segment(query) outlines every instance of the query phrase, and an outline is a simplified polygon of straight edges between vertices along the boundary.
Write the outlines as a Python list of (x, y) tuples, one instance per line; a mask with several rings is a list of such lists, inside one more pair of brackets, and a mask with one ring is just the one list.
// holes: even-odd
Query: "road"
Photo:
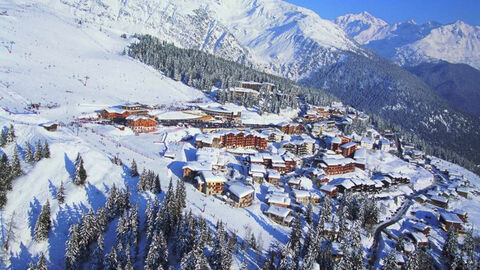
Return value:
[(424, 194), (430, 189), (437, 184), (437, 180), (436, 175), (444, 179), (444, 177), (439, 171), (431, 170), (432, 174), (434, 175), (434, 179), (433, 183), (429, 186), (421, 190), (419, 190), (409, 195), (405, 195), (406, 199), (402, 205), (399, 211), (391, 219), (380, 224), (376, 228), (374, 234), (374, 238), (371, 250), (373, 250), (369, 261), (370, 269), (373, 269), (378, 256), (378, 245), (381, 234), (381, 232), (391, 225), (399, 221), (406, 213), (408, 209), (413, 203), (413, 199), (420, 194)]

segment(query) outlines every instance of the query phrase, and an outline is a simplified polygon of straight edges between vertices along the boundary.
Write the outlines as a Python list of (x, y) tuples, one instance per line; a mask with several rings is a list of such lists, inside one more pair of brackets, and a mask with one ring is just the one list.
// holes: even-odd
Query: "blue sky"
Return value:
[(349, 13), (357, 13), (365, 11), (390, 23), (403, 22), (412, 19), (419, 23), (423, 23), (427, 21), (436, 21), (442, 23), (450, 23), (459, 20), (461, 20), (473, 25), (480, 25), (480, 0), (285, 0), (285, 1), (311, 9), (318, 13), (322, 18), (329, 19), (333, 19), (341, 15)]

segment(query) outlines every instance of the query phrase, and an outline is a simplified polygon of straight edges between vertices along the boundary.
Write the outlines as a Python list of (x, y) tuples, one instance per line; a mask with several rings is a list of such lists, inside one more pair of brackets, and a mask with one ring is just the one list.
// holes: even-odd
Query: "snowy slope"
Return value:
[(480, 37), (479, 26), (472, 26), (460, 21), (450, 24), (444, 25), (434, 22), (429, 22), (422, 24), (418, 24), (412, 20), (407, 22), (392, 24), (388, 24), (382, 20), (364, 12), (359, 14), (349, 14), (336, 18), (335, 23), (343, 29), (351, 37), (361, 44), (375, 51), (381, 55), (392, 59), (402, 65), (416, 65), (422, 62), (429, 62), (442, 60), (453, 63), (463, 63), (468, 64), (476, 68), (480, 68)]
[[(13, 242), (7, 256), (7, 267), (14, 269), (26, 269), (31, 260), (36, 260), (40, 252), (45, 252), (50, 269), (63, 269), (65, 246), (70, 224), (77, 222), (82, 213), (91, 208), (97, 209), (103, 205), (113, 184), (120, 188), (130, 187), (132, 201), (139, 204), (142, 220), (147, 200), (152, 199), (153, 194), (137, 194), (136, 189), (136, 180), (128, 176), (128, 168), (114, 165), (110, 160), (117, 155), (128, 166), (134, 157), (140, 169), (148, 168), (160, 174), (162, 189), (166, 189), (170, 179), (180, 175), (184, 161), (193, 159), (196, 151), (190, 143), (179, 142), (182, 137), (198, 133), (198, 130), (186, 128), (161, 128), (155, 133), (136, 136), (129, 130), (121, 131), (112, 126), (88, 125), (79, 128), (69, 125), (70, 121), (84, 112), (90, 113), (106, 106), (135, 101), (152, 104), (174, 105), (205, 97), (201, 92), (165, 77), (158, 72), (121, 54), (123, 47), (131, 41), (121, 39), (119, 34), (84, 24), (78, 25), (73, 17), (57, 15), (39, 5), (21, 6), (9, 2), (0, 4), (0, 10), (8, 10), (8, 15), (0, 16), (1, 41), (5, 43), (15, 39), (12, 54), (5, 49), (0, 51), (0, 81), (0, 128), (13, 124), (16, 130), (19, 152), (23, 155), (26, 141), (33, 144), (38, 140), (50, 142), (51, 157), (32, 165), (21, 162), (25, 175), (15, 180), (6, 205), (0, 215), (0, 226), (14, 215), (16, 238)], [(206, 197), (191, 185), (187, 185), (187, 211), (192, 210), (194, 215), (201, 215), (211, 224), (216, 224), (218, 220), (225, 221), (227, 230), (244, 238), (248, 230), (263, 241), (265, 249), (273, 241), (286, 242), (290, 229), (277, 225), (262, 214), (265, 204), (256, 199), (253, 206), (243, 209), (234, 209), (218, 200)], [(41, 208), (49, 199), (51, 206), (52, 229), (49, 234), (49, 240), (38, 243), (32, 240), (32, 231)], [(73, 162), (78, 152), (82, 154), (89, 183), (83, 187), (72, 184)], [(26, 113), (24, 107), (31, 102), (58, 105), (51, 109), (41, 107), (38, 114)], [(66, 125), (53, 132), (47, 131), (38, 125), (51, 120), (63, 121)], [(63, 180), (66, 190), (66, 203), (60, 206), (55, 198), (56, 191)], [(115, 233), (111, 231), (105, 235), (106, 250), (110, 250)], [(175, 161), (160, 156), (167, 148), (178, 156)], [(12, 154), (15, 144), (0, 149), (0, 153)], [(83, 86), (83, 78), (88, 75), (87, 86)], [(164, 140), (163, 144), (155, 143)]]
[(322, 66), (337, 61), (343, 51), (363, 52), (361, 48), (350, 39), (340, 28), (330, 21), (321, 19), (315, 12), (278, 0), (209, 0), (205, 1), (183, 0), (178, 1), (138, 0), (134, 1), (106, 0), (56, 0), (50, 1), (44, 0), (40, 3), (61, 13), (72, 14), (84, 24), (116, 30), (120, 33), (148, 33), (173, 43), (180, 47), (200, 49), (224, 58), (245, 63), (264, 70), (297, 79), (303, 77)]
[[(104, 107), (108, 104), (119, 104), (133, 99), (150, 104), (166, 104), (178, 101), (192, 100), (203, 96), (200, 92), (166, 78), (154, 70), (121, 54), (124, 48), (130, 41), (121, 39), (118, 34), (85, 25), (77, 25), (72, 18), (63, 17), (38, 7), (21, 7), (14, 5), (7, 6), (3, 4), (0, 8), (8, 10), (8, 16), (3, 16), (0, 21), (2, 30), (1, 42), (15, 41), (12, 54), (5, 49), (0, 51), (2, 59), (0, 66), (2, 73), (0, 91), (4, 98), (0, 101), (2, 106), (12, 111), (22, 111), (28, 103), (40, 103), (46, 105), (60, 104), (58, 108), (48, 111), (45, 115), (54, 114), (56, 119), (50, 120), (62, 120), (77, 115), (79, 111), (91, 111)], [(87, 86), (82, 85), (88, 75)]]

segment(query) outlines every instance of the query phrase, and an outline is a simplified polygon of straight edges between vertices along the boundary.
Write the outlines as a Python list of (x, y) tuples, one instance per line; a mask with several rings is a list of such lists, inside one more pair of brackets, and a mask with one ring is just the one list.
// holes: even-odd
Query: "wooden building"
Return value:
[(294, 218), (292, 215), (292, 210), (288, 208), (281, 207), (275, 206), (270, 206), (265, 213), (267, 216), (275, 222), (282, 225), (287, 226), (291, 226), (292, 223)]
[(349, 158), (338, 159), (328, 158), (324, 158), (326, 159), (322, 159), (321, 167), (328, 175), (332, 175), (343, 174), (353, 172), (355, 171), (355, 162), (353, 159)]
[(252, 205), (254, 194), (254, 190), (253, 188), (239, 183), (236, 183), (229, 186), (228, 189), (230, 197), (234, 202), (234, 207), (247, 207), (251, 205)]
[(196, 183), (197, 185), (197, 189), (207, 195), (222, 194), (224, 184), (226, 181), (225, 177), (219, 175), (215, 175), (212, 171), (202, 171), (199, 176), (195, 177)]
[(138, 133), (142, 133), (151, 132), (156, 130), (156, 126), (157, 124), (155, 120), (146, 116), (138, 115), (131, 115), (126, 118), (126, 125), (131, 128), (134, 132)]

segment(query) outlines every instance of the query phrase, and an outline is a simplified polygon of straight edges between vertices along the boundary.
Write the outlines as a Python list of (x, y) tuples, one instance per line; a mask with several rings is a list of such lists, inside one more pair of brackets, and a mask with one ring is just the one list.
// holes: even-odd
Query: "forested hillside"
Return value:
[(148, 35), (137, 35), (138, 41), (129, 46), (128, 55), (156, 68), (169, 77), (199, 89), (224, 88), (235, 86), (239, 80), (249, 80), (275, 83), (278, 89), (278, 93), (268, 94), (264, 92), (261, 99), (235, 100), (230, 96), (218, 96), (219, 102), (234, 101), (242, 105), (257, 106), (260, 111), (273, 112), (289, 107), (296, 107), (298, 100), (317, 105), (325, 105), (338, 98), (347, 104), (374, 114), (375, 124), (387, 128), (393, 128), (426, 151), (430, 153), (455, 162), (473, 170), (478, 170), (473, 163), (479, 162), (477, 152), (480, 147), (480, 141), (458, 140), (454, 138), (479, 137), (479, 131), (473, 127), (480, 125), (479, 120), (456, 111), (440, 98), (421, 80), (385, 59), (372, 54), (370, 59), (352, 54), (341, 62), (321, 70), (313, 77), (302, 82), (316, 87), (311, 88), (281, 77), (261, 72), (234, 62), (228, 61), (197, 50), (179, 48)]

